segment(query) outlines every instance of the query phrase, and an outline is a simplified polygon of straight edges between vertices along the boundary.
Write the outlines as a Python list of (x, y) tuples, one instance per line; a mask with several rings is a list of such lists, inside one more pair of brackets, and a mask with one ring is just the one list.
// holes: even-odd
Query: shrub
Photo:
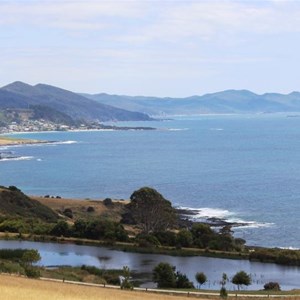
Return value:
[(40, 276), (40, 270), (35, 267), (29, 266), (30, 267), (26, 267), (25, 270), (25, 275), (30, 278), (39, 278)]
[(160, 242), (159, 241), (154, 235), (148, 234), (140, 234), (136, 237), (136, 241), (140, 247), (156, 247), (160, 246)]
[(103, 204), (106, 206), (113, 206), (113, 202), (111, 198), (107, 198), (103, 200)]
[(87, 212), (90, 213), (95, 211), (94, 207), (90, 206), (87, 208)]
[(63, 214), (69, 218), (73, 219), (71, 218), (73, 218), (73, 213), (71, 209), (70, 208), (66, 208), (63, 212)]
[(265, 290), (280, 291), (281, 289), (279, 283), (275, 282), (269, 282), (265, 284), (264, 287)]

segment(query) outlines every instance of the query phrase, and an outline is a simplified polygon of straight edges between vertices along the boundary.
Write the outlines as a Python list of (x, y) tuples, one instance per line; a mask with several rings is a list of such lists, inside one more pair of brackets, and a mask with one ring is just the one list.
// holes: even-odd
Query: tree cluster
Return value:
[(85, 238), (94, 240), (105, 239), (111, 241), (128, 241), (128, 236), (124, 228), (120, 223), (107, 220), (94, 220), (90, 221), (82, 220), (76, 220), (73, 226), (64, 221), (59, 221), (52, 229), (50, 233), (51, 235), (58, 236)]
[(287, 265), (300, 266), (300, 251), (298, 250), (278, 249), (279, 248), (273, 249), (261, 248), (263, 249), (257, 249), (249, 254), (249, 259), (254, 261), (267, 262), (278, 263), (276, 264)]
[(157, 283), (157, 287), (160, 288), (194, 288), (194, 286), (192, 282), (190, 282), (186, 275), (181, 273), (178, 270), (176, 273), (176, 268), (167, 263), (162, 262), (157, 265), (153, 270), (153, 281)]

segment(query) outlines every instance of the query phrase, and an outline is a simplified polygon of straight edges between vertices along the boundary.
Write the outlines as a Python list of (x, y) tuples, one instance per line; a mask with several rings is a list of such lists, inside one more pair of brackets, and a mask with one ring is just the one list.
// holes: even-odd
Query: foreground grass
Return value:
[(149, 300), (147, 299), (166, 300), (182, 300), (188, 297), (163, 295), (132, 291), (114, 290), (103, 288), (83, 286), (73, 285), (65, 283), (48, 282), (11, 276), (0, 275), (0, 281), (1, 299), (6, 300), (50, 300), (86, 300), (103, 300), (137, 300), (142, 299)]

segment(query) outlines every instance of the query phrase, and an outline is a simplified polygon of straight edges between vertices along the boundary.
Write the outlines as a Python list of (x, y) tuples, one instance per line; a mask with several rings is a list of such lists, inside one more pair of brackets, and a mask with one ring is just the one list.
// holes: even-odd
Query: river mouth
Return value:
[[(226, 273), (230, 279), (237, 272), (242, 270), (252, 275), (252, 284), (246, 289), (251, 290), (262, 290), (264, 284), (271, 281), (279, 282), (282, 290), (290, 290), (299, 288), (300, 276), (300, 267), (281, 266), (274, 264), (266, 264), (258, 262), (251, 262), (247, 260), (238, 260), (214, 258), (196, 256), (192, 257), (179, 257), (167, 255), (133, 253), (116, 250), (113, 250), (107, 247), (102, 247), (69, 244), (47, 243), (24, 241), (0, 240), (0, 248), (13, 249), (21, 248), (32, 249), (37, 249), (41, 255), (42, 259), (38, 264), (42, 266), (46, 266), (50, 267), (66, 265), (71, 266), (79, 266), (86, 265), (93, 266), (104, 269), (121, 269), (127, 265), (133, 273), (133, 280), (138, 281), (141, 286), (149, 288), (156, 286), (152, 279), (152, 270), (159, 262), (166, 262), (176, 267), (176, 270), (187, 275), (190, 280), (197, 286), (195, 275), (198, 272), (204, 272), (209, 280), (203, 287), (204, 289), (219, 290), (222, 274)], [(234, 290), (237, 288), (228, 282), (227, 289)]]

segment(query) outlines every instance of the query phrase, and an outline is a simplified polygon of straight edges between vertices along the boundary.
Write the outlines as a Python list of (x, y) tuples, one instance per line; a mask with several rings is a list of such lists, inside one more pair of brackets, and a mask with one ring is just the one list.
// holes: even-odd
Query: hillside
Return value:
[(189, 115), (194, 114), (217, 113), (265, 113), (288, 112), (300, 112), (300, 93), (294, 92), (287, 95), (271, 93), (259, 95), (247, 90), (228, 90), (220, 92), (207, 94), (201, 96), (194, 96), (183, 98), (167, 98), (151, 97), (137, 96), (133, 97), (129, 96), (111, 95), (103, 93), (91, 95), (87, 94), (83, 94), (84, 96), (99, 102), (99, 103), (113, 105), (125, 109), (140, 111), (150, 115), (173, 115), (184, 114)]
[(0, 109), (13, 108), (46, 107), (50, 107), (55, 113), (59, 112), (66, 115), (74, 120), (96, 121), (110, 121), (114, 120), (119, 121), (126, 121), (133, 120), (137, 121), (142, 120), (150, 120), (149, 116), (145, 114), (137, 112), (133, 112), (97, 102), (67, 90), (52, 86), (43, 84), (38, 84), (34, 86), (21, 82), (15, 82), (1, 88), (0, 89)]
[(57, 214), (51, 209), (35, 200), (33, 200), (28, 197), (15, 187), (6, 188), (4, 187), (0, 187), (0, 215), (7, 217), (13, 217), (36, 218), (46, 222), (56, 222), (58, 218)]

